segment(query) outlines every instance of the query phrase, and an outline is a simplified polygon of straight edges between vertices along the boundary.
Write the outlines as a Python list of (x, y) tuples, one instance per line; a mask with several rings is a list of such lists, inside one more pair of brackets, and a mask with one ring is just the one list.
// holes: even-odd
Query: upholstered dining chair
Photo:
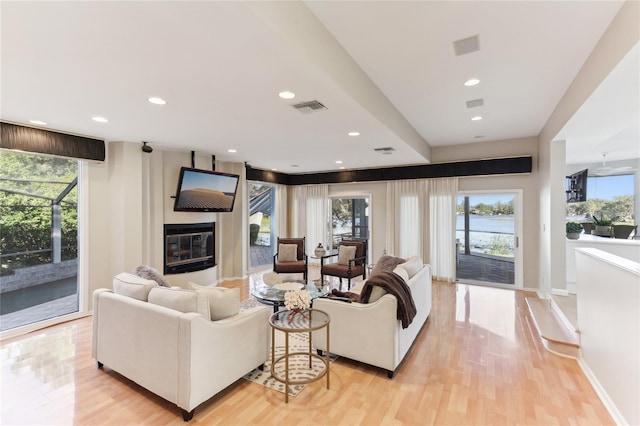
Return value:
[(338, 252), (321, 257), (321, 279), (324, 283), (324, 275), (338, 277), (340, 280), (340, 289), (342, 289), (342, 279), (346, 278), (348, 282), (347, 291), (351, 286), (351, 279), (362, 275), (366, 279), (367, 244), (367, 240), (363, 239), (352, 239), (348, 240), (343, 240), (338, 243)]
[(628, 239), (632, 232), (636, 233), (637, 235), (637, 225), (613, 225), (613, 234), (614, 238), (621, 239)]
[(299, 238), (283, 238), (277, 237), (277, 252), (273, 258), (273, 271), (277, 273), (302, 273), (305, 281), (307, 280), (308, 272), (308, 258), (306, 252), (305, 241), (305, 237)]

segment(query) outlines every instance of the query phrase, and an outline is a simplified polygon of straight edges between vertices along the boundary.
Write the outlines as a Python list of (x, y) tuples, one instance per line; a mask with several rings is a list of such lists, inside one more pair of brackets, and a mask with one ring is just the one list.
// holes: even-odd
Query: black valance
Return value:
[(0, 148), (10, 149), (80, 159), (85, 159), (99, 161), (105, 161), (105, 144), (103, 140), (66, 134), (52, 131), (28, 127), (10, 123), (0, 122)]

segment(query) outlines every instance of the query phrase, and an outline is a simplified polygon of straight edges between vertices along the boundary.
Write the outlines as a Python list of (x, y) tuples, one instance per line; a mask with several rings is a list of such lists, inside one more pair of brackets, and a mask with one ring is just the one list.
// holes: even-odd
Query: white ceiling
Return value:
[[(537, 135), (623, 2), (619, 1), (534, 1), (530, 2), (440, 1), (406, 2), (395, 1), (235, 2), (1, 2), (1, 69), (0, 118), (24, 124), (33, 119), (46, 121), (49, 128), (116, 141), (135, 142), (149, 141), (151, 146), (215, 154), (219, 161), (247, 161), (255, 167), (293, 173), (338, 169), (337, 159), (348, 169), (429, 163), (431, 147)], [(452, 42), (478, 34), (480, 51), (455, 57)], [(328, 109), (306, 115), (292, 108), (292, 103), (319, 100)], [(595, 135), (583, 127), (564, 128), (567, 141)], [(607, 129), (608, 142), (614, 134), (638, 139), (638, 129)], [(465, 101), (483, 97), (484, 106), (467, 110)], [(298, 94), (294, 100), (282, 100), (276, 95), (284, 89)], [(155, 106), (146, 101), (151, 95), (167, 99), (167, 105)], [(372, 149), (393, 146), (393, 155), (380, 155)], [(482, 82), (468, 89), (462, 83), (473, 76)], [(102, 125), (91, 120), (95, 114), (110, 120)], [(632, 78), (638, 87), (637, 54)], [(359, 137), (346, 136), (353, 129), (362, 133)], [(483, 121), (471, 122), (473, 115), (483, 115)]]

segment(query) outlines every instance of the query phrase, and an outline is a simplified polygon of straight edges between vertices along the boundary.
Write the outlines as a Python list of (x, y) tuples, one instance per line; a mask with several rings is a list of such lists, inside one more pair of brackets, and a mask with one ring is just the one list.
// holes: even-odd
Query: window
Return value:
[(61, 158), (2, 150), (0, 154), (0, 248), (1, 270), (0, 324), (3, 331), (46, 320), (78, 311), (78, 186), (78, 161)]
[(567, 220), (582, 221), (591, 220), (593, 215), (600, 216), (611, 220), (615, 223), (626, 223), (633, 224), (634, 220), (634, 175), (628, 174), (626, 175), (588, 177), (587, 182), (587, 201), (576, 203), (568, 203), (566, 206), (566, 212)]

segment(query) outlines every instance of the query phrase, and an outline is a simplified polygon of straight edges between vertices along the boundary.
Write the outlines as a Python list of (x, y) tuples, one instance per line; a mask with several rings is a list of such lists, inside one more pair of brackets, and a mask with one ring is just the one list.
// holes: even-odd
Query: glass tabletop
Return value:
[(273, 314), (269, 319), (271, 326), (279, 330), (286, 331), (311, 331), (319, 329), (326, 326), (330, 320), (329, 316), (326, 312), (316, 309), (306, 309), (299, 312), (295, 312), (291, 310), (280, 311)]
[(275, 304), (284, 305), (284, 296), (287, 290), (302, 289), (309, 291), (312, 299), (324, 296), (330, 291), (329, 286), (323, 286), (319, 287), (312, 281), (307, 282), (303, 280), (289, 280), (285, 282), (270, 286), (259, 280), (251, 281), (250, 291), (253, 296), (260, 300)]

